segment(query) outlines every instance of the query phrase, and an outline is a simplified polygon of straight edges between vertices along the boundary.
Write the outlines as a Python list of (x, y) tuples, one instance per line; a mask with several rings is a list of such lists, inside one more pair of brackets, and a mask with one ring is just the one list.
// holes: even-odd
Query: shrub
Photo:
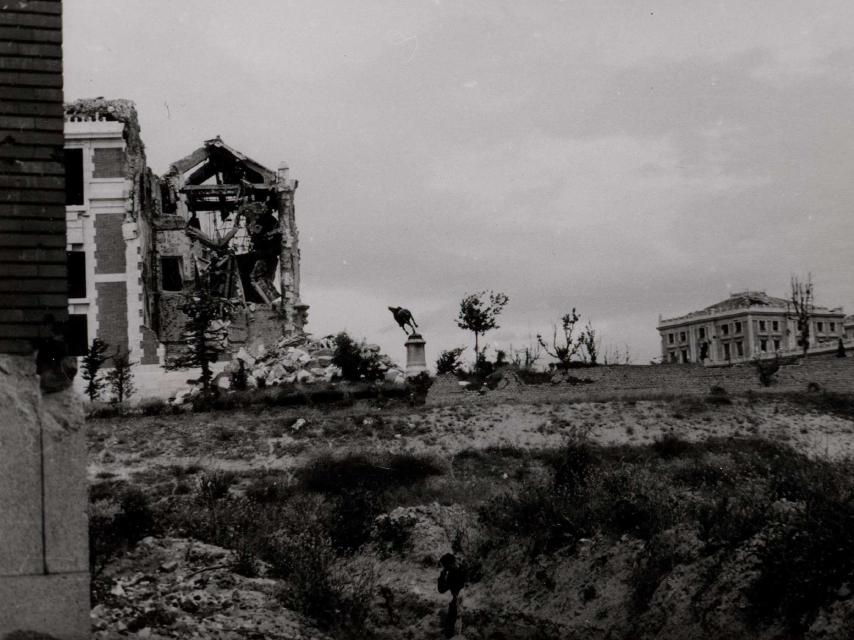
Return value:
[(145, 398), (138, 403), (137, 408), (143, 416), (158, 416), (170, 412), (172, 408), (170, 406), (166, 401), (160, 398)]
[(341, 332), (335, 338), (335, 348), (332, 362), (341, 369), (343, 379), (354, 382), (364, 379), (368, 381), (379, 380), (383, 378), (385, 369), (380, 354), (374, 351), (369, 350), (363, 345), (358, 344), (345, 332)]
[(692, 445), (672, 432), (667, 432), (653, 442), (652, 447), (653, 451), (663, 459), (670, 459), (682, 456), (692, 450)]
[(779, 355), (772, 360), (764, 360), (758, 357), (754, 359), (753, 363), (758, 375), (761, 385), (767, 387), (771, 385), (775, 381), (775, 377), (780, 368), (781, 364)]
[(437, 374), (452, 373), (456, 373), (461, 369), (462, 365), (461, 356), (467, 347), (459, 347), (448, 350), (443, 350), (436, 362)]
[(199, 496), (205, 503), (210, 504), (219, 501), (228, 495), (230, 486), (235, 482), (235, 475), (233, 472), (216, 470), (203, 472), (197, 480), (197, 492)]
[(710, 389), (710, 391), (706, 399), (707, 403), (715, 405), (730, 405), (732, 402), (727, 391), (724, 387), (717, 385), (713, 385)]
[(98, 574), (112, 557), (118, 553), (133, 546), (140, 540), (154, 531), (154, 518), (146, 495), (137, 488), (125, 489), (117, 501), (112, 499), (98, 500), (96, 495), (90, 495), (89, 524), (90, 558), (90, 568), (93, 574)]
[(248, 387), (248, 376), (245, 365), (244, 360), (238, 360), (238, 369), (231, 374), (231, 387), (236, 391), (246, 391)]

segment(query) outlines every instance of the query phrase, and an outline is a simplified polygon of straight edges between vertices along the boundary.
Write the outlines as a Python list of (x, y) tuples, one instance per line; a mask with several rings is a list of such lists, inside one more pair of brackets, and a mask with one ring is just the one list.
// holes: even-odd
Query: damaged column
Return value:
[(276, 188), (279, 195), (279, 217), (282, 241), (280, 264), (281, 284), (281, 302), (280, 311), (284, 320), (284, 335), (292, 335), (302, 333), (307, 322), (307, 314), (309, 306), (302, 303), (300, 297), (300, 257), (298, 231), (295, 218), (294, 195), (299, 182), (289, 178), (289, 166), (283, 163), (278, 167)]

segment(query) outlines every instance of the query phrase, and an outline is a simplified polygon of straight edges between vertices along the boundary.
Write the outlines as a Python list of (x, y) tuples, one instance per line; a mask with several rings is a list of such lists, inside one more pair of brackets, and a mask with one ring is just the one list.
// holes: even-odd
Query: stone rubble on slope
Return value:
[[(251, 352), (243, 347), (214, 379), (215, 385), (222, 389), (230, 389), (232, 376), (242, 367), (246, 373), (248, 387), (253, 388), (289, 384), (311, 385), (317, 383), (333, 383), (341, 381), (342, 370), (333, 363), (335, 344), (332, 335), (316, 340), (306, 336), (284, 337), (273, 347), (259, 343)], [(405, 372), (386, 355), (380, 353), (380, 346), (362, 342), (360, 346), (364, 355), (378, 355), (385, 382), (399, 386), (405, 385)], [(180, 404), (190, 401), (201, 390), (198, 385), (181, 391), (174, 397), (173, 404)]]

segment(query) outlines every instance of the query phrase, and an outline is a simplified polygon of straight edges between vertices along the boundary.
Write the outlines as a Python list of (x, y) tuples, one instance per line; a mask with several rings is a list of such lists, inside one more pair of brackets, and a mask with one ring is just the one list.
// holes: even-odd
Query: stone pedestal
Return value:
[(420, 334), (414, 333), (408, 337), (405, 346), (407, 351), (406, 368), (405, 373), (406, 377), (413, 377), (428, 370), (426, 360), (425, 341)]
[(65, 640), (89, 638), (89, 579), (88, 570), (86, 445), (81, 405), (71, 389), (48, 394), (41, 392), (32, 357), (0, 355), (0, 542), (0, 639), (17, 630), (37, 631)]

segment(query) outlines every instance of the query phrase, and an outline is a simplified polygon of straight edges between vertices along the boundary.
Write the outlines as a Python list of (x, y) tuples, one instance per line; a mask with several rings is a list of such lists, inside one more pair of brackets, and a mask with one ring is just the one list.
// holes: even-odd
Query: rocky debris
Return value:
[[(332, 383), (341, 379), (341, 369), (333, 364), (335, 345), (333, 336), (328, 336), (319, 340), (314, 340), (307, 337), (283, 338), (274, 347), (259, 345), (253, 354), (241, 350), (226, 369), (227, 373), (236, 370), (240, 361), (244, 361), (244, 367), (249, 370), (249, 386), (266, 386), (297, 383), (308, 385), (318, 382)], [(381, 368), (384, 372), (386, 381), (405, 384), (405, 374), (388, 356), (379, 355)], [(379, 346), (362, 343), (361, 349), (365, 356), (372, 354), (379, 354)]]
[(137, 547), (108, 565), (100, 579), (112, 584), (91, 613), (94, 639), (129, 637), (158, 639), (171, 638), (236, 640), (245, 638), (280, 640), (321, 639), (326, 637), (305, 618), (283, 606), (277, 597), (280, 587), (279, 582), (265, 577), (248, 578), (232, 573), (232, 553), (219, 547), (187, 539), (149, 537), (144, 539)]
[[(243, 347), (214, 379), (214, 386), (226, 391), (232, 387), (231, 377), (242, 365), (247, 377), (247, 385), (251, 388), (290, 384), (311, 385), (319, 383), (333, 384), (342, 380), (342, 370), (332, 363), (335, 347), (334, 338), (330, 336), (317, 340), (304, 336), (282, 338), (274, 347), (259, 343), (250, 350)], [(386, 355), (380, 353), (380, 346), (364, 343), (360, 345), (364, 355), (378, 356), (385, 383), (403, 387), (406, 383), (405, 372)], [(176, 393), (172, 403), (178, 405), (191, 401), (201, 390), (198, 384)]]

